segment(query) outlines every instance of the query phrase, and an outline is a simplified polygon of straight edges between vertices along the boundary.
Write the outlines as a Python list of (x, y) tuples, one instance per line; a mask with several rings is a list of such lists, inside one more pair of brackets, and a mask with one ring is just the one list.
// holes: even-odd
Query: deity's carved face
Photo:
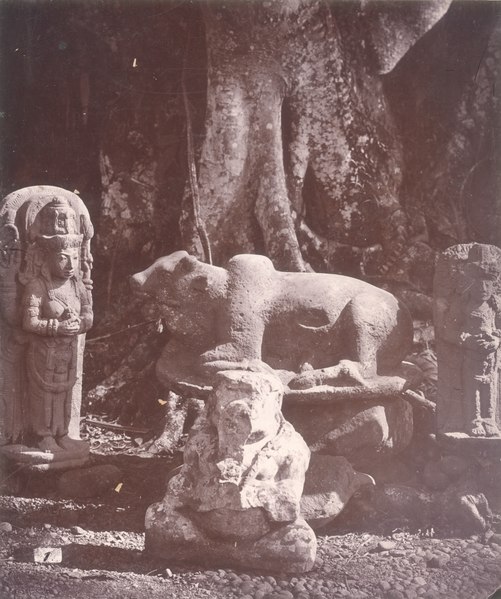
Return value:
[(220, 455), (228, 456), (235, 455), (247, 445), (268, 440), (276, 434), (279, 427), (279, 417), (280, 409), (275, 397), (263, 398), (253, 394), (247, 397), (234, 398), (227, 401), (229, 397), (223, 397), (223, 402), (217, 400), (212, 418), (218, 432), (219, 446)]
[(482, 301), (488, 301), (492, 297), (494, 293), (495, 281), (491, 278), (482, 278), (475, 281), (470, 290), (470, 294), (475, 300)]
[(76, 275), (78, 271), (79, 259), (79, 252), (78, 248), (70, 248), (57, 251), (53, 251), (48, 254), (47, 262), (48, 262), (50, 272), (53, 278), (60, 279), (69, 279)]

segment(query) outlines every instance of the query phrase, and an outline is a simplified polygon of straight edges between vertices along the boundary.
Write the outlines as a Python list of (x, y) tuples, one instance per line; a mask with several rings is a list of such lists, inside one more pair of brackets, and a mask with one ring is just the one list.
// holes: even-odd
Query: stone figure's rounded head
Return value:
[(478, 299), (487, 300), (492, 296), (495, 291), (495, 286), (501, 274), (501, 267), (493, 253), (491, 246), (480, 244), (475, 244), (469, 250), (466, 268), (466, 273), (474, 282), (470, 289), (470, 294), (475, 295)]
[(233, 453), (243, 446), (266, 441), (272, 438), (276, 435), (282, 421), (281, 406), (283, 395), (283, 387), (280, 381), (272, 374), (243, 371), (225, 371), (218, 373), (212, 397), (210, 410), (211, 420), (218, 432), (220, 453), (225, 455)]
[(78, 234), (77, 219), (76, 214), (67, 199), (61, 196), (55, 196), (40, 210), (41, 228), (41, 234), (50, 236), (74, 234)]
[(80, 253), (83, 236), (81, 235), (70, 234), (66, 235), (40, 236), (37, 241), (43, 252), (44, 256), (44, 263), (43, 274), (49, 274), (52, 278), (59, 279), (69, 279), (75, 276), (79, 273), (79, 263)]
[(143, 312), (147, 318), (162, 318), (170, 332), (185, 339), (190, 338), (195, 344), (204, 343), (209, 335), (214, 343), (214, 334), (216, 323), (215, 312), (218, 308), (220, 299), (224, 295), (227, 273), (225, 269), (204, 263), (184, 251), (178, 251), (166, 256), (159, 258), (147, 269), (132, 276), (130, 280), (131, 287), (136, 297), (144, 299)]

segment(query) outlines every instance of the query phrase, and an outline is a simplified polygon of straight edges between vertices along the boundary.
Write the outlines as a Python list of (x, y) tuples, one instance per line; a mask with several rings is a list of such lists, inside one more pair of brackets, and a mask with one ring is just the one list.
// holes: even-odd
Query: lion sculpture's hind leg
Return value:
[(397, 304), (393, 305), (370, 292), (357, 295), (347, 304), (340, 314), (342, 343), (342, 350), (345, 357), (336, 364), (331, 367), (307, 371), (294, 378), (289, 384), (291, 388), (304, 389), (320, 385), (331, 385), (336, 386), (345, 385), (366, 386), (368, 381), (374, 381), (378, 375), (377, 353), (396, 324), (396, 314)]

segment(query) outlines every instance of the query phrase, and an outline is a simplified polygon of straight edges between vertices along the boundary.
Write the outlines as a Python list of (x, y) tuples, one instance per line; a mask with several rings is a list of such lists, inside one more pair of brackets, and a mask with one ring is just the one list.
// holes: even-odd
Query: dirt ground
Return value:
[[(86, 435), (91, 443), (91, 465), (112, 464), (122, 471), (121, 484), (114, 484), (96, 497), (78, 500), (61, 498), (57, 490), (58, 473), (32, 474), (21, 471), (4, 473), (0, 503), (0, 599), (18, 599), (60, 597), (65, 599), (116, 598), (209, 599), (223, 597), (249, 599), (328, 599), (340, 597), (359, 599), (378, 597), (388, 599), (446, 598), (455, 599), (487, 599), (501, 586), (501, 528), (485, 535), (462, 538), (443, 537), (431, 530), (417, 531), (387, 527), (384, 521), (377, 529), (353, 533), (334, 523), (318, 535), (319, 549), (315, 569), (306, 575), (296, 576), (290, 574), (206, 568), (202, 564), (191, 566), (182, 565), (151, 557), (143, 552), (144, 537), (143, 530), (145, 509), (163, 496), (168, 473), (181, 463), (181, 456), (144, 458), (137, 455), (132, 435), (86, 427)], [(41, 564), (34, 561), (34, 550), (43, 547)], [(60, 548), (61, 552), (59, 563), (48, 563)]]

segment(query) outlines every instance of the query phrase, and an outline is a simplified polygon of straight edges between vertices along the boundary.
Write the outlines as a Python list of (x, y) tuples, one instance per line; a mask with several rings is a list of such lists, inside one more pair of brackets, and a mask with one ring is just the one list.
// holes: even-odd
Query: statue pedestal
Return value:
[(501, 459), (501, 437), (474, 437), (462, 432), (451, 432), (449, 433), (440, 433), (436, 435), (437, 443), (446, 451), (454, 454), (463, 455), (470, 457), (488, 457)]
[[(317, 544), (315, 534), (308, 524), (301, 517), (292, 523), (277, 524), (273, 530), (257, 539), (223, 539), (210, 536), (195, 524), (196, 515), (176, 504), (165, 501), (154, 504), (147, 510), (146, 521), (145, 550), (166, 559), (172, 559), (184, 562), (200, 562), (206, 565), (251, 568), (296, 573), (305, 573), (312, 569), (314, 564)], [(239, 532), (236, 528), (235, 535)]]
[(82, 447), (74, 450), (63, 450), (59, 452), (49, 452), (19, 444), (8, 445), (0, 447), (0, 453), (8, 459), (17, 464), (24, 467), (28, 470), (37, 471), (41, 472), (46, 471), (60, 470), (78, 467), (85, 465), (88, 461), (89, 457), (89, 445), (83, 441), (79, 441)]

